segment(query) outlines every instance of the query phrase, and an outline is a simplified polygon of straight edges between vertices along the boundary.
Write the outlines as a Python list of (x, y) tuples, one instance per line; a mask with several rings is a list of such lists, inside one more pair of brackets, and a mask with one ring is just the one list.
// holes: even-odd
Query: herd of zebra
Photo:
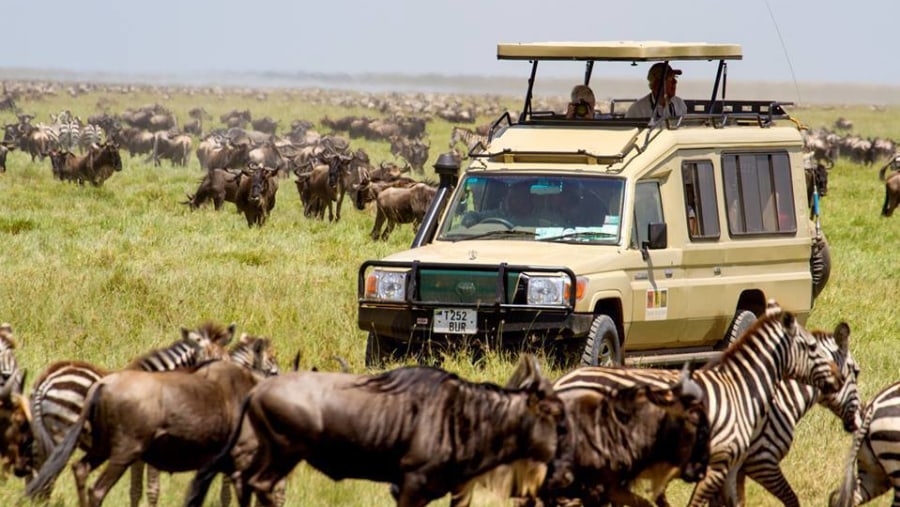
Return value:
[[(850, 327), (842, 321), (833, 331), (807, 330), (790, 314), (771, 301), (767, 309), (719, 358), (691, 372), (691, 378), (701, 389), (709, 428), (696, 437), (709, 439), (704, 453), (691, 452), (690, 462), (667, 462), (664, 473), (655, 472), (650, 496), (660, 505), (665, 505), (665, 485), (675, 477), (687, 478), (686, 465), (701, 459), (706, 471), (692, 474), (698, 482), (688, 505), (742, 505), (746, 477), (755, 481), (788, 506), (800, 505), (798, 499), (779, 465), (790, 449), (798, 421), (818, 403), (838, 416), (846, 431), (855, 433), (843, 484), (830, 496), (830, 505), (843, 507), (865, 503), (893, 488), (893, 505), (900, 505), (900, 467), (896, 460), (900, 447), (896, 423), (900, 400), (900, 382), (888, 386), (863, 405), (856, 386), (860, 369), (849, 350)], [(66, 439), (74, 446), (85, 418), (90, 418), (90, 429), (80, 444), (89, 453), (73, 467), (82, 505), (97, 505), (129, 464), (132, 468), (131, 505), (136, 507), (142, 498), (142, 458), (157, 464), (163, 445), (156, 441), (131, 452), (132, 459), (109, 468), (85, 496), (87, 472), (116, 457), (117, 447), (108, 448), (103, 431), (115, 425), (106, 411), (90, 408), (102, 385), (109, 391), (116, 391), (115, 376), (124, 374), (81, 361), (58, 361), (39, 374), (26, 398), (24, 394), (25, 375), (15, 359), (16, 341), (10, 324), (0, 325), (0, 450), (5, 474), (10, 470), (26, 479), (26, 494), (32, 498), (50, 498), (54, 481), (69, 455), (59, 451)], [(225, 349), (236, 333), (236, 325), (224, 326), (209, 322), (195, 329), (181, 328), (181, 338), (169, 346), (139, 356), (119, 372), (135, 372), (202, 371), (205, 363), (226, 360), (252, 372), (256, 383), (280, 374), (271, 340), (244, 334), (230, 350)], [(530, 493), (550, 505), (577, 497), (587, 505), (603, 505), (618, 485), (601, 486), (608, 476), (598, 473), (629, 449), (629, 442), (606, 442), (598, 446), (591, 441), (592, 429), (580, 438), (572, 437), (569, 447), (558, 444), (556, 457), (547, 462), (547, 481)], [(643, 385), (662, 390), (676, 383), (680, 374), (676, 370), (630, 367), (579, 367), (555, 380), (552, 387), (564, 400), (579, 400), (581, 396), (616, 398), (616, 393)], [(661, 463), (636, 459), (624, 475), (626, 486)], [(156, 506), (159, 496), (158, 471), (150, 468), (148, 472), (148, 504)], [(554, 487), (554, 467), (562, 467), (564, 462), (570, 480)], [(244, 469), (230, 475), (231, 480), (253, 485), (253, 479)], [(651, 446), (656, 454), (686, 443), (660, 442)], [(224, 480), (221, 496), (222, 506), (230, 501), (230, 484)], [(628, 422), (597, 417), (593, 423), (600, 426)], [(271, 504), (283, 505), (286, 495), (281, 481), (282, 487)], [(296, 463), (282, 466), (277, 479), (284, 479)], [(220, 435), (214, 450), (234, 444)], [(176, 435), (175, 422), (173, 426), (156, 433)], [(454, 499), (453, 506), (468, 506), (468, 500)], [(646, 500), (635, 500), (630, 505), (651, 506)], [(193, 401), (175, 396), (180, 407)], [(174, 467), (166, 471), (185, 471), (191, 469)], [(323, 371), (323, 383), (333, 377)], [(574, 425), (559, 434), (575, 431)], [(209, 470), (215, 459), (203, 466)], [(145, 396), (154, 400), (151, 389)], [(193, 496), (189, 503), (199, 505)]]

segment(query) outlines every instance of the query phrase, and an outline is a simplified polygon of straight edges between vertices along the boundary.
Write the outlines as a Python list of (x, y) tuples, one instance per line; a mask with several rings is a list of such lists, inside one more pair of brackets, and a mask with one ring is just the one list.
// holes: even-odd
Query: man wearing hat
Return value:
[(666, 62), (658, 62), (650, 67), (647, 77), (651, 92), (634, 103), (626, 112), (625, 118), (649, 118), (653, 120), (667, 118), (676, 118), (684, 115), (687, 109), (683, 100), (675, 95), (677, 84), (677, 77), (683, 73), (680, 69), (674, 69)]

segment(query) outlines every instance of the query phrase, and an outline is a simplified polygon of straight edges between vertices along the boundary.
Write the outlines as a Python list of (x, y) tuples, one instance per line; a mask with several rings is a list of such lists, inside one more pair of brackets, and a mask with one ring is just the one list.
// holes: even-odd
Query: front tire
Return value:
[(614, 321), (607, 315), (598, 315), (592, 323), (590, 331), (586, 341), (581, 361), (582, 366), (621, 366), (623, 362), (618, 331)]

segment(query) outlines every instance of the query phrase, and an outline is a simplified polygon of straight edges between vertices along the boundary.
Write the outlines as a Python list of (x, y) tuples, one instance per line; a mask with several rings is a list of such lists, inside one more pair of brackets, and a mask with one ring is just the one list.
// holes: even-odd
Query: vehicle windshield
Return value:
[(449, 206), (449, 214), (439, 233), (438, 239), (452, 241), (480, 239), (507, 239), (564, 242), (615, 244), (619, 241), (624, 179), (604, 176), (540, 176), (517, 174), (479, 174), (465, 175)]

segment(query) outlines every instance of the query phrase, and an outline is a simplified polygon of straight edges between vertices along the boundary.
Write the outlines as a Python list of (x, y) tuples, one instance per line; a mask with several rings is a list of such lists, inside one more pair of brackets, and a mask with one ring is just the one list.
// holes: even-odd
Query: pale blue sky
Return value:
[[(449, 2), (430, 0), (301, 0), (141, 0), (1, 0), (5, 47), (0, 67), (164, 74), (216, 71), (439, 73), (449, 75), (523, 75), (523, 63), (496, 61), (496, 43), (559, 40), (656, 40), (737, 43), (743, 45), (744, 60), (731, 65), (728, 79), (793, 81), (785, 47), (798, 81), (900, 84), (900, 67), (896, 59), (898, 42), (895, 26), (900, 16), (900, 2), (893, 0), (692, 0), (688, 1), (458, 0)], [(646, 71), (623, 66), (614, 71), (624, 77), (638, 77)], [(784, 39), (784, 49), (770, 14), (770, 8)]]

